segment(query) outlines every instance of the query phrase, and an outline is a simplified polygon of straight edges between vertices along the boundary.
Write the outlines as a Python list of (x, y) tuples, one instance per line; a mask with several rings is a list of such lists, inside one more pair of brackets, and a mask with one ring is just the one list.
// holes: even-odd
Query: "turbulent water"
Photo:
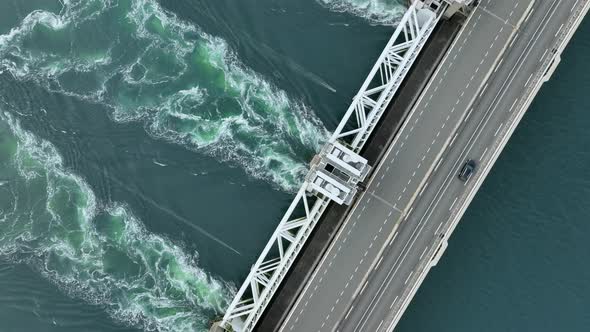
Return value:
[(142, 120), (150, 134), (239, 164), (252, 176), (274, 182), (282, 189), (292, 191), (297, 187), (306, 172), (306, 163), (325, 140), (326, 132), (320, 122), (306, 106), (294, 100), (242, 64), (223, 40), (205, 33), (197, 26), (180, 20), (153, 0), (127, 0), (121, 1), (90, 0), (86, 1), (68, 1), (59, 12), (36, 10), (27, 15), (20, 25), (0, 37), (0, 65), (19, 79), (35, 81), (50, 90), (106, 105), (112, 110), (112, 118), (118, 122)]
[(366, 19), (373, 23), (380, 24), (392, 24), (405, 13), (404, 0), (317, 0), (322, 4), (334, 10), (339, 11), (348, 12)]
[[(335, 127), (391, 33), (391, 26), (402, 15), (406, 0), (120, 0), (0, 0), (0, 322), (0, 332), (206, 331), (209, 321), (221, 315), (281, 217), (307, 169), (306, 164), (327, 137), (327, 129)], [(573, 41), (557, 71), (530, 110), (453, 237), (447, 253), (420, 290), (398, 328), (402, 331), (585, 331), (590, 324), (586, 306), (590, 298), (589, 271), (584, 261), (587, 245), (590, 159), (587, 150), (590, 99), (585, 91), (590, 78), (578, 69), (588, 62), (590, 25), (586, 23)]]
[[(0, 318), (5, 322), (0, 331), (50, 330), (55, 331), (113, 331), (117, 330), (182, 331), (206, 331), (211, 320), (222, 315), (239, 283), (284, 209), (286, 194), (297, 188), (307, 170), (307, 163), (328, 136), (326, 128), (305, 101), (310, 94), (286, 93), (274, 80), (249, 68), (227, 42), (153, 0), (36, 0), (0, 3), (4, 13), (0, 29), (0, 187)], [(289, 58), (287, 68), (293, 68), (297, 74), (334, 94), (337, 90), (314, 73)], [(233, 209), (209, 210), (222, 201)], [(188, 153), (162, 151), (174, 150), (168, 143), (181, 147)], [(245, 234), (228, 234), (227, 229), (249, 231)], [(135, 124), (143, 128), (144, 136), (133, 129)], [(264, 48), (274, 56), (278, 54), (265, 44)], [(234, 167), (242, 168), (243, 174), (235, 175)], [(248, 188), (244, 183), (266, 183)], [(255, 232), (256, 225), (263, 225), (263, 232)], [(102, 124), (105, 117), (114, 125)], [(234, 189), (237, 180), (243, 189)]]
[(60, 155), (50, 143), (39, 139), (29, 132), (25, 131), (6, 113), (0, 113), (0, 229), (0, 257), (14, 263), (26, 263), (60, 287), (64, 292), (92, 303), (103, 305), (114, 318), (152, 330), (192, 331), (206, 328), (210, 315), (221, 314), (232, 292), (224, 283), (210, 276), (194, 264), (194, 258), (186, 254), (184, 250), (164, 237), (148, 232), (139, 220), (133, 216), (124, 204), (102, 206), (82, 178), (64, 169)]

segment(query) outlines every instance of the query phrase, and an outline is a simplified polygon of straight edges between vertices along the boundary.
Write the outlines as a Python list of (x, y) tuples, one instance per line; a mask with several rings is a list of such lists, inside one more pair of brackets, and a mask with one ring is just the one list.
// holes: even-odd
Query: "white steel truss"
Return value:
[[(409, 8), (399, 23), (381, 55), (372, 69), (328, 143), (331, 144), (339, 142), (358, 154), (422, 48), (445, 9), (441, 7), (435, 11), (416, 0)], [(220, 324), (224, 328), (242, 332), (251, 332), (294, 261), (312, 231), (331, 200), (323, 195), (308, 197), (306, 193), (307, 182), (302, 185), (261, 254), (252, 267), (249, 274), (229, 306)]]
[(306, 188), (308, 192), (328, 198), (340, 205), (344, 204), (349, 205), (357, 192), (357, 184), (365, 179), (371, 168), (368, 164), (367, 160), (338, 142), (339, 141), (335, 141), (324, 146), (318, 155), (312, 160), (310, 170), (305, 179)]
[(419, 8), (421, 2), (415, 2), (407, 11), (382, 53), (350, 105), (342, 120), (330, 138), (330, 142), (338, 140), (346, 140), (354, 152), (360, 152), (366, 141), (402, 82), (418, 54), (434, 28), (442, 10), (435, 13), (428, 8)]

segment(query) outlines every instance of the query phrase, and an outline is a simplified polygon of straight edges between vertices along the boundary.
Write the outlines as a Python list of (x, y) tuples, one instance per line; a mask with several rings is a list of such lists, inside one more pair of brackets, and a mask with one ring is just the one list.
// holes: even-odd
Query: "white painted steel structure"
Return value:
[[(327, 144), (345, 146), (355, 153), (359, 153), (425, 43), (444, 12), (445, 6), (440, 6), (436, 11), (426, 6), (421, 1), (416, 1), (409, 7), (377, 61)], [(252, 330), (329, 203), (330, 199), (322, 194), (308, 197), (306, 191), (309, 184), (309, 178), (299, 190), (276, 229), (227, 310), (221, 322), (222, 327), (244, 332)]]
[(321, 195), (341, 205), (343, 204), (350, 205), (357, 192), (357, 184), (365, 179), (371, 168), (368, 164), (367, 160), (337, 141), (326, 143), (319, 154), (315, 156), (311, 163), (310, 170), (305, 180), (307, 191), (317, 196)]
[(403, 80), (438, 20), (439, 16), (428, 8), (420, 8), (422, 3), (416, 2), (408, 10), (400, 22), (397, 28), (351, 104), (329, 141), (344, 140), (349, 141), (350, 147), (356, 154), (360, 151)]

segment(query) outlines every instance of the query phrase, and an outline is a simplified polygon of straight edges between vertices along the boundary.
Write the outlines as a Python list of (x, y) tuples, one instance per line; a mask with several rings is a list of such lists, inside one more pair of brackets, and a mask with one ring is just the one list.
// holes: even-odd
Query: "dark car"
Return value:
[(458, 178), (463, 181), (467, 181), (474, 172), (476, 167), (476, 162), (470, 158), (463, 166), (460, 171), (458, 175)]

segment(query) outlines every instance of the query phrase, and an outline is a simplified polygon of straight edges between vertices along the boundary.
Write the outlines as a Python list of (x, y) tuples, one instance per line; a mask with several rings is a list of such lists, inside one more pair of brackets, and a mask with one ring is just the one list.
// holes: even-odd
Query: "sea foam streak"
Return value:
[(29, 264), (72, 296), (82, 298), (91, 303), (103, 306), (115, 319), (152, 331), (206, 331), (209, 319), (222, 313), (233, 292), (233, 288), (207, 274), (195, 264), (196, 257), (187, 254), (183, 249), (164, 237), (148, 232), (123, 204), (101, 207), (93, 193), (83, 179), (65, 169), (60, 156), (52, 145), (23, 130), (8, 114), (0, 113), (0, 178), (4, 183), (0, 188), (0, 255), (2, 259)]
[(318, 118), (302, 104), (291, 101), (288, 96), (238, 61), (225, 41), (202, 32), (199, 28), (182, 21), (162, 8), (153, 0), (89, 0), (67, 2), (60, 14), (39, 10), (31, 13), (6, 35), (0, 36), (0, 65), (19, 79), (35, 81), (51, 90), (105, 105), (112, 110), (112, 118), (118, 121), (131, 121), (142, 120), (150, 134), (240, 164), (253, 176), (271, 181), (285, 190), (294, 190), (300, 183), (307, 170), (306, 163), (320, 147), (327, 137), (327, 133)]
[(323, 5), (335, 11), (344, 12), (348, 12), (366, 19), (373, 23), (389, 25), (393, 24), (406, 12), (406, 7), (404, 6), (405, 0), (316, 0)]

